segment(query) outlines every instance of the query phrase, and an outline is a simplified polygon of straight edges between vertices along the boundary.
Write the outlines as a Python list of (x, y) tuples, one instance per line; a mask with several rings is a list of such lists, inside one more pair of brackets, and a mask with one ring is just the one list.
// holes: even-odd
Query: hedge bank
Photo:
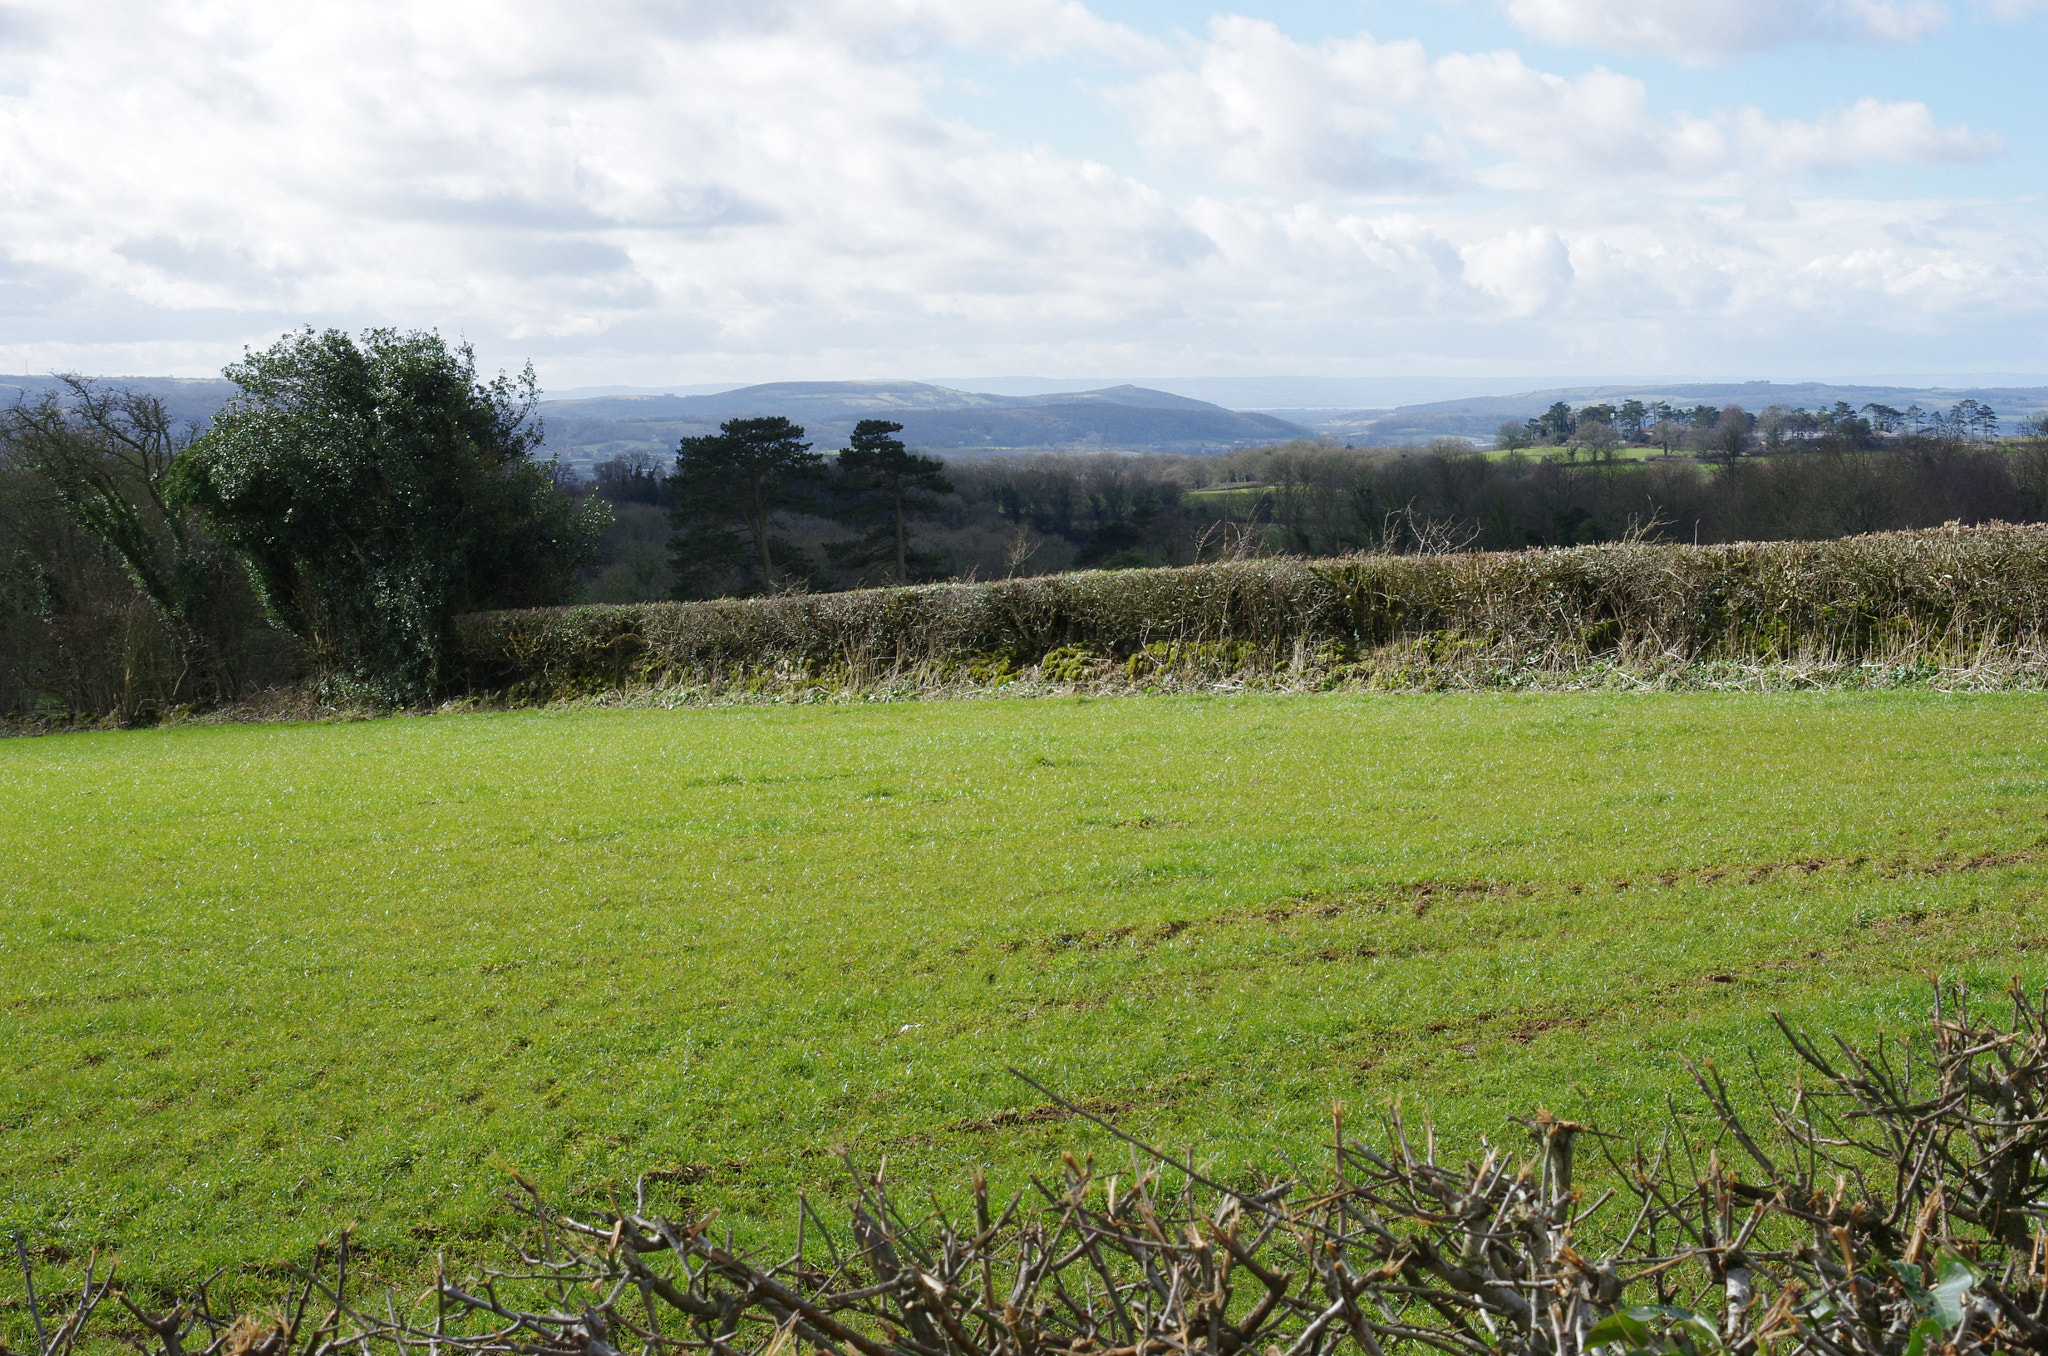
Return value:
[(1509, 553), (1262, 560), (893, 589), (696, 602), (477, 613), (459, 621), (458, 679), (472, 695), (541, 700), (647, 686), (867, 688), (906, 684), (999, 683), (1016, 674), (1052, 681), (1119, 675), (1385, 671), (1477, 660), (1568, 667), (1614, 661), (1780, 663), (1819, 656), (1838, 664), (1909, 659), (1942, 663), (1993, 652), (2036, 656), (2048, 616), (2048, 527), (1994, 524), (1826, 540), (1701, 546), (1641, 542)]

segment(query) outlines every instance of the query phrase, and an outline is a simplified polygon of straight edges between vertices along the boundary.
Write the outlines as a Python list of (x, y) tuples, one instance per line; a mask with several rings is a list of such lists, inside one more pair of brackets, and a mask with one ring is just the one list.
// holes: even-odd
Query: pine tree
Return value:
[(782, 416), (726, 420), (717, 434), (681, 438), (674, 473), (668, 483), (675, 499), (670, 519), (677, 531), (670, 545), (680, 599), (700, 596), (739, 575), (743, 587), (768, 591), (788, 579), (808, 576), (808, 564), (797, 548), (773, 535), (777, 515), (808, 506), (823, 460), (804, 439), (806, 430)]
[(909, 583), (916, 573), (930, 573), (938, 558), (909, 548), (908, 520), (937, 513), (941, 497), (953, 492), (940, 460), (911, 453), (894, 435), (902, 431), (902, 424), (880, 420), (862, 420), (838, 458), (843, 496), (838, 517), (869, 530), (861, 537), (832, 547), (835, 561), (856, 568), (887, 562), (896, 583)]

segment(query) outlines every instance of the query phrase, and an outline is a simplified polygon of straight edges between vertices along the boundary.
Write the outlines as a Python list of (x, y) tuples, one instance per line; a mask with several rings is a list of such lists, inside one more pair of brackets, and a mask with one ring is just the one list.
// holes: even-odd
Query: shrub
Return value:
[(1571, 667), (1646, 655), (1663, 662), (1786, 661), (1819, 654), (1850, 663), (1910, 653), (1936, 660), (2034, 640), (2048, 616), (2048, 528), (1992, 525), (1838, 539), (1700, 547), (1639, 542), (1530, 552), (1266, 560), (834, 594), (476, 614), (460, 619), (460, 679), (473, 692), (533, 698), (592, 693), (641, 683), (835, 685), (855, 689), (944, 680), (966, 663), (996, 660), (1078, 682), (1083, 652), (1128, 675), (1344, 670), (1361, 679), (1479, 659)]

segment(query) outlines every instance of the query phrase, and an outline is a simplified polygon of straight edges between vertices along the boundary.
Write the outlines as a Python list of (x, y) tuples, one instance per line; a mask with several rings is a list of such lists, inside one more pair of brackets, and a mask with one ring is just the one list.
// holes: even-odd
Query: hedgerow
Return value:
[(1930, 664), (1981, 662), (1988, 652), (2035, 663), (2048, 611), (2048, 527), (1994, 524), (1806, 542), (1693, 546), (1642, 542), (1511, 553), (1248, 560), (1171, 569), (1132, 570), (830, 594), (483, 613), (460, 619), (459, 681), (472, 694), (527, 700), (583, 696), (644, 686), (705, 686), (738, 693), (820, 688), (853, 691), (967, 684), (1187, 681), (1311, 674), (1320, 684), (1425, 685), (1451, 671), (1795, 662)]

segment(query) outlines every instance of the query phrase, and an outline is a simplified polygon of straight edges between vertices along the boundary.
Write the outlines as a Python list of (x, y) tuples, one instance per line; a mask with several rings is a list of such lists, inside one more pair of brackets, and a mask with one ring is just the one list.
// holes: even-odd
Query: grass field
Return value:
[(1398, 1095), (1460, 1136), (1495, 1132), (1540, 1101), (1621, 1128), (1648, 1121), (1685, 1078), (1676, 1051), (1729, 1057), (1770, 1042), (1768, 1008), (1860, 1034), (1915, 1020), (1935, 971), (1992, 988), (2017, 972), (2039, 983), (2048, 939), (2048, 709), (2035, 697), (1877, 696), (1222, 697), (483, 714), (324, 725), (188, 728), (0, 742), (0, 1221), (63, 1253), (111, 1244), (140, 1279), (293, 1256), (350, 1220), (388, 1275), (485, 1245), (509, 1168), (585, 1198), (650, 1168), (671, 1170), (661, 1190), (720, 1206), (742, 1231), (782, 1227), (793, 1188), (832, 1194), (842, 1142), (899, 1177), (950, 1188), (978, 1163), (1012, 1184), (1062, 1146), (1105, 1143), (1085, 1126), (1043, 1116), (1010, 1064), (1226, 1169), (1312, 1151), (1337, 1098), (1360, 1114)]

